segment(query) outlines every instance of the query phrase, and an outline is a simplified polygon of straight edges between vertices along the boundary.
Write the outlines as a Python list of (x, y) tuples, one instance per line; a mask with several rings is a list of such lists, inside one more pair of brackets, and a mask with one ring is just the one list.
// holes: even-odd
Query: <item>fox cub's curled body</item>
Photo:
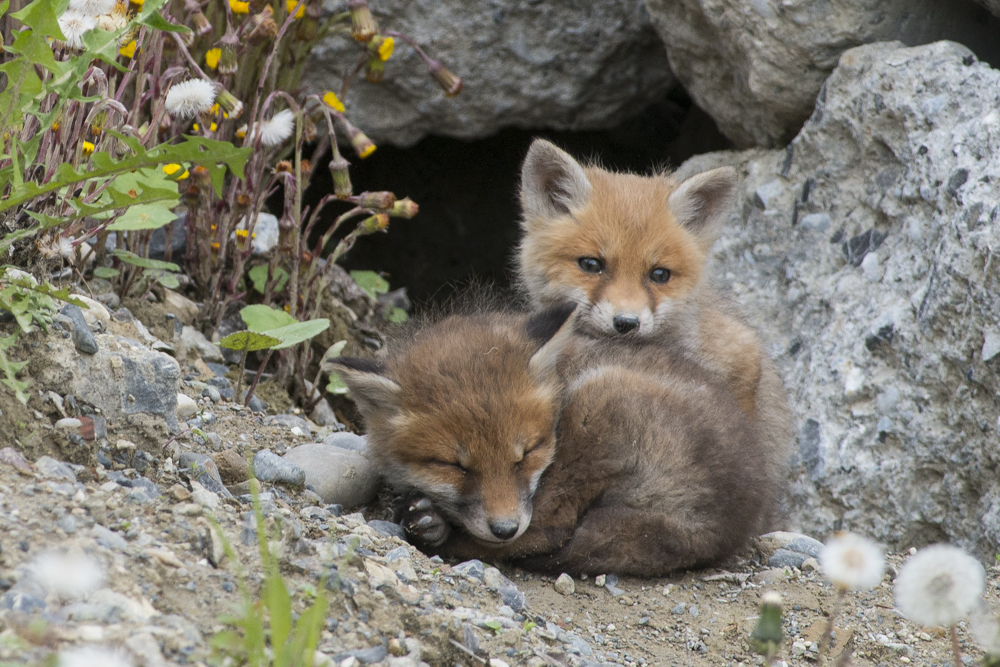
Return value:
[(427, 551), (462, 559), (510, 560), (535, 569), (591, 574), (608, 571), (649, 576), (717, 561), (733, 553), (758, 530), (773, 501), (763, 451), (753, 435), (751, 423), (726, 386), (694, 364), (655, 345), (624, 347), (609, 341), (592, 341), (582, 348), (567, 319), (572, 307), (557, 306), (530, 316), (511, 314), (452, 316), (418, 331), (409, 342), (397, 345), (385, 361), (339, 360), (337, 369), (350, 388), (368, 427), (370, 448), (390, 482), (407, 500), (402, 509), (404, 526)]
[(791, 420), (783, 386), (755, 331), (736, 314), (734, 307), (710, 287), (704, 271), (710, 249), (729, 213), (738, 183), (734, 169), (725, 167), (698, 174), (680, 183), (668, 175), (639, 176), (583, 166), (548, 141), (535, 140), (522, 168), (523, 237), (518, 252), (518, 276), (522, 287), (537, 308), (569, 300), (580, 305), (575, 328), (581, 346), (603, 341), (633, 352), (639, 368), (650, 368), (664, 358), (679, 356), (726, 385), (739, 406), (753, 421), (754, 439), (764, 451), (769, 484), (779, 488), (785, 477), (791, 437)]

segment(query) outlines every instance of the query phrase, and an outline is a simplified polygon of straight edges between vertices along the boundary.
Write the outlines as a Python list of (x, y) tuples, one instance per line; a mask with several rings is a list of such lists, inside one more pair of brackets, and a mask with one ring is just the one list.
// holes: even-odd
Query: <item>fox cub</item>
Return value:
[(370, 449), (389, 483), (405, 498), (399, 518), (414, 541), (426, 551), (460, 559), (508, 560), (528, 568), (577, 574), (607, 572), (656, 577), (673, 570), (709, 564), (729, 556), (758, 531), (774, 500), (764, 463), (768, 456), (753, 436), (750, 423), (729, 390), (701, 368), (657, 345), (622, 346), (607, 338), (581, 348), (569, 317), (575, 305), (560, 305), (530, 315), (503, 313), (452, 316), (418, 330), (409, 341), (390, 346), (386, 361), (339, 359), (332, 363), (351, 391), (368, 429)]
[[(755, 331), (743, 322), (725, 300), (710, 288), (704, 274), (707, 257), (733, 202), (737, 183), (736, 171), (728, 167), (711, 170), (678, 183), (666, 175), (644, 176), (614, 173), (595, 167), (584, 167), (566, 153), (544, 139), (533, 142), (522, 168), (523, 237), (517, 255), (518, 275), (522, 287), (536, 307), (570, 300), (580, 306), (576, 329), (581, 339), (613, 341), (624, 348), (653, 347), (671, 350), (722, 381), (752, 421), (756, 440), (766, 453), (769, 480), (777, 486), (784, 478), (791, 437), (791, 419), (783, 386)], [(655, 360), (639, 360), (645, 366)]]

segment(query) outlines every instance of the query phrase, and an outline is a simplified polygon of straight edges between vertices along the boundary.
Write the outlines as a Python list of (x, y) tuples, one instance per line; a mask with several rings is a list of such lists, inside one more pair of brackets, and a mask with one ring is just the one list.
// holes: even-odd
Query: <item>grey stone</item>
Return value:
[(798, 535), (791, 540), (782, 548), (795, 552), (809, 556), (818, 558), (823, 550), (823, 544), (819, 541), (811, 537), (803, 535)]
[(367, 436), (345, 432), (329, 434), (323, 440), (324, 445), (334, 446), (363, 453), (367, 448)]
[[(258, 214), (253, 231), (254, 236), (252, 240), (252, 252), (254, 256), (260, 256), (268, 253), (277, 246), (280, 232), (278, 218), (272, 214), (266, 212), (262, 212)], [(246, 218), (240, 222), (239, 229), (246, 229)]]
[[(177, 263), (183, 260), (186, 250), (186, 214), (182, 213), (171, 223), (172, 229), (172, 240), (171, 245), (172, 253), (170, 261)], [(154, 230), (150, 238), (148, 253), (149, 259), (164, 260), (166, 256), (166, 226)], [(108, 235), (106, 242), (106, 248), (109, 253), (116, 248), (117, 240), (115, 231)]]
[(801, 568), (802, 564), (809, 556), (805, 554), (787, 549), (779, 548), (772, 555), (768, 560), (767, 566), (777, 568), (790, 567)]
[(47, 607), (45, 600), (39, 597), (15, 590), (11, 590), (0, 596), (0, 609), (4, 609), (27, 614), (44, 611)]
[(297, 427), (307, 434), (315, 430), (315, 427), (309, 423), (309, 421), (296, 415), (288, 414), (279, 414), (265, 418), (265, 424), (272, 425), (279, 425), (289, 429)]
[[(364, 120), (361, 128), (375, 140), (410, 146), (429, 133), (470, 139), (487, 136), (504, 127), (579, 129), (612, 127), (665, 95), (674, 85), (663, 44), (658, 39), (641, 0), (603, 0), (599, 2), (530, 2), (494, 4), (456, 0), (382, 0), (378, 5), (379, 15), (388, 18), (383, 22), (405, 32), (425, 47), (429, 54), (462, 77), (466, 90), (450, 100), (427, 74), (427, 67), (411, 48), (398, 39), (392, 59), (386, 63), (383, 81), (376, 85), (357, 80), (344, 100), (350, 117)], [(316, 92), (331, 89), (331, 76), (337, 78), (358, 59), (359, 47), (349, 35), (333, 33), (315, 47), (303, 81)]]
[(830, 216), (826, 213), (819, 212), (809, 214), (802, 217), (799, 221), (799, 225), (804, 229), (821, 232), (825, 232), (829, 229), (831, 222)]
[(393, 522), (380, 520), (371, 520), (366, 524), (380, 534), (386, 537), (397, 537), (401, 539), (405, 539), (405, 532), (401, 526)]
[(305, 471), (305, 483), (322, 498), (325, 503), (342, 505), (346, 507), (356, 507), (370, 502), (377, 493), (379, 478), (377, 471), (369, 459), (359, 453), (320, 443), (310, 443), (293, 448), (286, 453), (284, 458)]
[(84, 602), (78, 602), (65, 606), (60, 612), (65, 615), (67, 619), (79, 623), (92, 623), (96, 622), (106, 624), (117, 623), (121, 620), (122, 609), (111, 604), (96, 604)]
[(253, 475), (260, 481), (299, 487), (305, 485), (306, 473), (302, 468), (294, 463), (273, 453), (271, 450), (266, 449), (256, 452), (253, 461)]
[[(983, 363), (979, 350), (1000, 309), (1000, 293), (992, 287), (999, 278), (996, 187), (1000, 179), (1000, 112), (995, 104), (1000, 75), (959, 44), (942, 42), (909, 48), (896, 43), (873, 44), (845, 51), (827, 82), (815, 112), (787, 150), (702, 155), (681, 166), (681, 175), (728, 163), (745, 174), (734, 209), (747, 216), (727, 223), (709, 271), (740, 284), (738, 297), (746, 313), (770, 341), (799, 425), (799, 459), (792, 470), (788, 523), (815, 535), (827, 535), (840, 528), (861, 533), (890, 546), (949, 541), (991, 559), (1000, 540), (1000, 482), (996, 474), (996, 397), (1000, 381), (994, 362)], [(885, 235), (878, 250), (885, 277), (871, 283), (848, 260), (839, 244), (871, 230)], [(791, 226), (795, 209), (802, 215), (822, 210), (840, 225), (834, 243), (817, 242), (816, 235)], [(753, 206), (755, 190), (777, 177), (790, 184), (769, 211)], [(892, 409), (893, 446), (883, 446), (878, 431), (878, 421)], [(771, 259), (747, 258), (746, 249), (769, 245)], [(945, 186), (961, 169), (969, 174), (951, 195)], [(810, 178), (815, 184), (803, 205), (800, 194)], [(853, 393), (845, 392), (847, 379), (860, 378)]]
[(485, 574), (485, 565), (479, 560), (474, 559), (466, 561), (453, 566), (453, 570), (466, 577), (472, 579), (482, 582)]
[(97, 353), (99, 349), (98, 344), (85, 319), (82, 311), (79, 306), (72, 304), (68, 304), (62, 308), (60, 312), (71, 321), (73, 329), (72, 334), (72, 338), (75, 348), (83, 354), (92, 355)]
[(898, 39), (913, 46), (943, 39), (957, 39), (984, 59), (994, 62), (1000, 52), (995, 37), (1000, 23), (968, 2), (942, 3), (937, 0), (887, 0), (873, 5), (866, 0), (844, 0), (836, 3), (782, 2), (775, 0), (646, 0), (649, 13), (666, 46), (672, 70), (696, 102), (739, 147), (759, 146), (774, 147), (787, 143), (811, 115), (822, 86), (846, 50), (859, 45)]
[(345, 427), (337, 418), (334, 410), (327, 399), (323, 398), (316, 405), (310, 415), (310, 419), (321, 426), (331, 427), (337, 430), (341, 430)]
[(221, 348), (208, 340), (200, 331), (191, 326), (184, 326), (179, 341), (178, 348), (178, 352), (181, 356), (194, 357), (199, 357), (205, 361), (219, 363), (223, 362), (223, 356)]
[[(267, 414), (267, 404), (255, 395), (252, 395), (250, 399), (248, 406), (251, 411), (255, 413), (263, 414)], [(244, 392), (244, 400), (245, 398), (247, 392)]]
[(232, 495), (224, 485), (222, 481), (216, 464), (210, 456), (192, 452), (183, 452), (179, 458), (178, 467), (181, 471), (185, 471), (192, 479), (198, 482), (208, 490), (224, 497), (232, 497)]
[(124, 537), (117, 533), (99, 524), (95, 524), (91, 529), (95, 539), (100, 546), (113, 550), (124, 552), (127, 550), (127, 543)]
[(990, 11), (994, 16), (1000, 16), (1000, 0), (975, 0), (979, 4)]
[(42, 456), (35, 462), (35, 466), (38, 472), (47, 478), (56, 480), (63, 479), (71, 481), (76, 481), (76, 473), (74, 469), (70, 464), (56, 460), (48, 456)]
[(677, 615), (683, 614), (687, 608), (687, 604), (683, 602), (680, 602), (671, 609), (671, 613)]
[(527, 608), (527, 603), (524, 592), (518, 590), (514, 584), (509, 582), (500, 587), (499, 591), (502, 602), (512, 608), (515, 612), (519, 612)]
[(217, 376), (209, 379), (206, 384), (212, 387), (219, 389), (231, 389), (232, 387), (230, 380), (226, 377), (222, 376)]
[(213, 403), (219, 403), (222, 399), (219, 389), (213, 386), (206, 386), (203, 390), (201, 395), (204, 397), (208, 397)]
[(385, 554), (386, 561), (390, 563), (403, 558), (409, 559), (411, 556), (409, 549), (404, 546), (400, 546), (391, 550)]
[(86, 403), (101, 410), (102, 417), (114, 423), (125, 420), (134, 415), (146, 414), (161, 417), (169, 429), (178, 429), (176, 409), (180, 369), (176, 360), (166, 354), (150, 350), (138, 342), (105, 334), (97, 334), (96, 338), (99, 348), (95, 354), (81, 355), (63, 339), (53, 336), (47, 337), (44, 352), (48, 361), (32, 376), (40, 389), (72, 394), (78, 397), (86, 397)]
[(386, 659), (389, 655), (386, 647), (381, 645), (365, 649), (356, 649), (348, 651), (332, 656), (332, 660), (337, 664), (350, 657), (354, 657), (364, 665), (378, 663)]
[(56, 526), (60, 528), (68, 534), (66, 535), (72, 535), (76, 533), (77, 529), (77, 522), (75, 516), (68, 514), (56, 521)]
[(572, 577), (565, 573), (561, 573), (554, 583), (554, 587), (557, 592), (563, 595), (572, 595), (575, 591), (575, 583)]

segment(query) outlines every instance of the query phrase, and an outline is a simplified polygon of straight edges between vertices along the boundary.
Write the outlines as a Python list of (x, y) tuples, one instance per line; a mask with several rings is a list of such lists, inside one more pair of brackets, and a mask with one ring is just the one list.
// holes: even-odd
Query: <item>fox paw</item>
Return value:
[(443, 543), (450, 534), (450, 527), (446, 521), (437, 511), (433, 504), (428, 498), (420, 496), (412, 496), (405, 500), (402, 509), (400, 522), (409, 537), (428, 546), (435, 547)]

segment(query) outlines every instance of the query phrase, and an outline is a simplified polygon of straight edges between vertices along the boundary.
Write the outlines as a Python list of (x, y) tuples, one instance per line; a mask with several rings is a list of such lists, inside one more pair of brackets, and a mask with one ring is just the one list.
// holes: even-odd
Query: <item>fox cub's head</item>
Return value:
[(515, 539), (526, 530), (532, 515), (532, 496), (555, 451), (554, 430), (560, 407), (560, 387), (555, 370), (556, 356), (568, 338), (566, 321), (575, 307), (563, 304), (528, 318), (520, 315), (452, 316), (419, 331), (412, 341), (382, 364), (364, 360), (339, 359), (334, 369), (348, 386), (367, 425), (370, 450), (382, 466), (385, 477), (398, 491), (418, 491), (434, 501), (439, 511), (481, 541), (499, 543)]
[(579, 324), (594, 334), (652, 336), (673, 319), (681, 318), (700, 283), (708, 252), (718, 235), (733, 200), (737, 183), (736, 172), (727, 166), (696, 175), (679, 184), (669, 177), (612, 173), (596, 167), (585, 168), (566, 153), (545, 140), (536, 140), (531, 146), (522, 169), (521, 196), (524, 234), (518, 256), (520, 280), (536, 305), (569, 299), (581, 305)]

